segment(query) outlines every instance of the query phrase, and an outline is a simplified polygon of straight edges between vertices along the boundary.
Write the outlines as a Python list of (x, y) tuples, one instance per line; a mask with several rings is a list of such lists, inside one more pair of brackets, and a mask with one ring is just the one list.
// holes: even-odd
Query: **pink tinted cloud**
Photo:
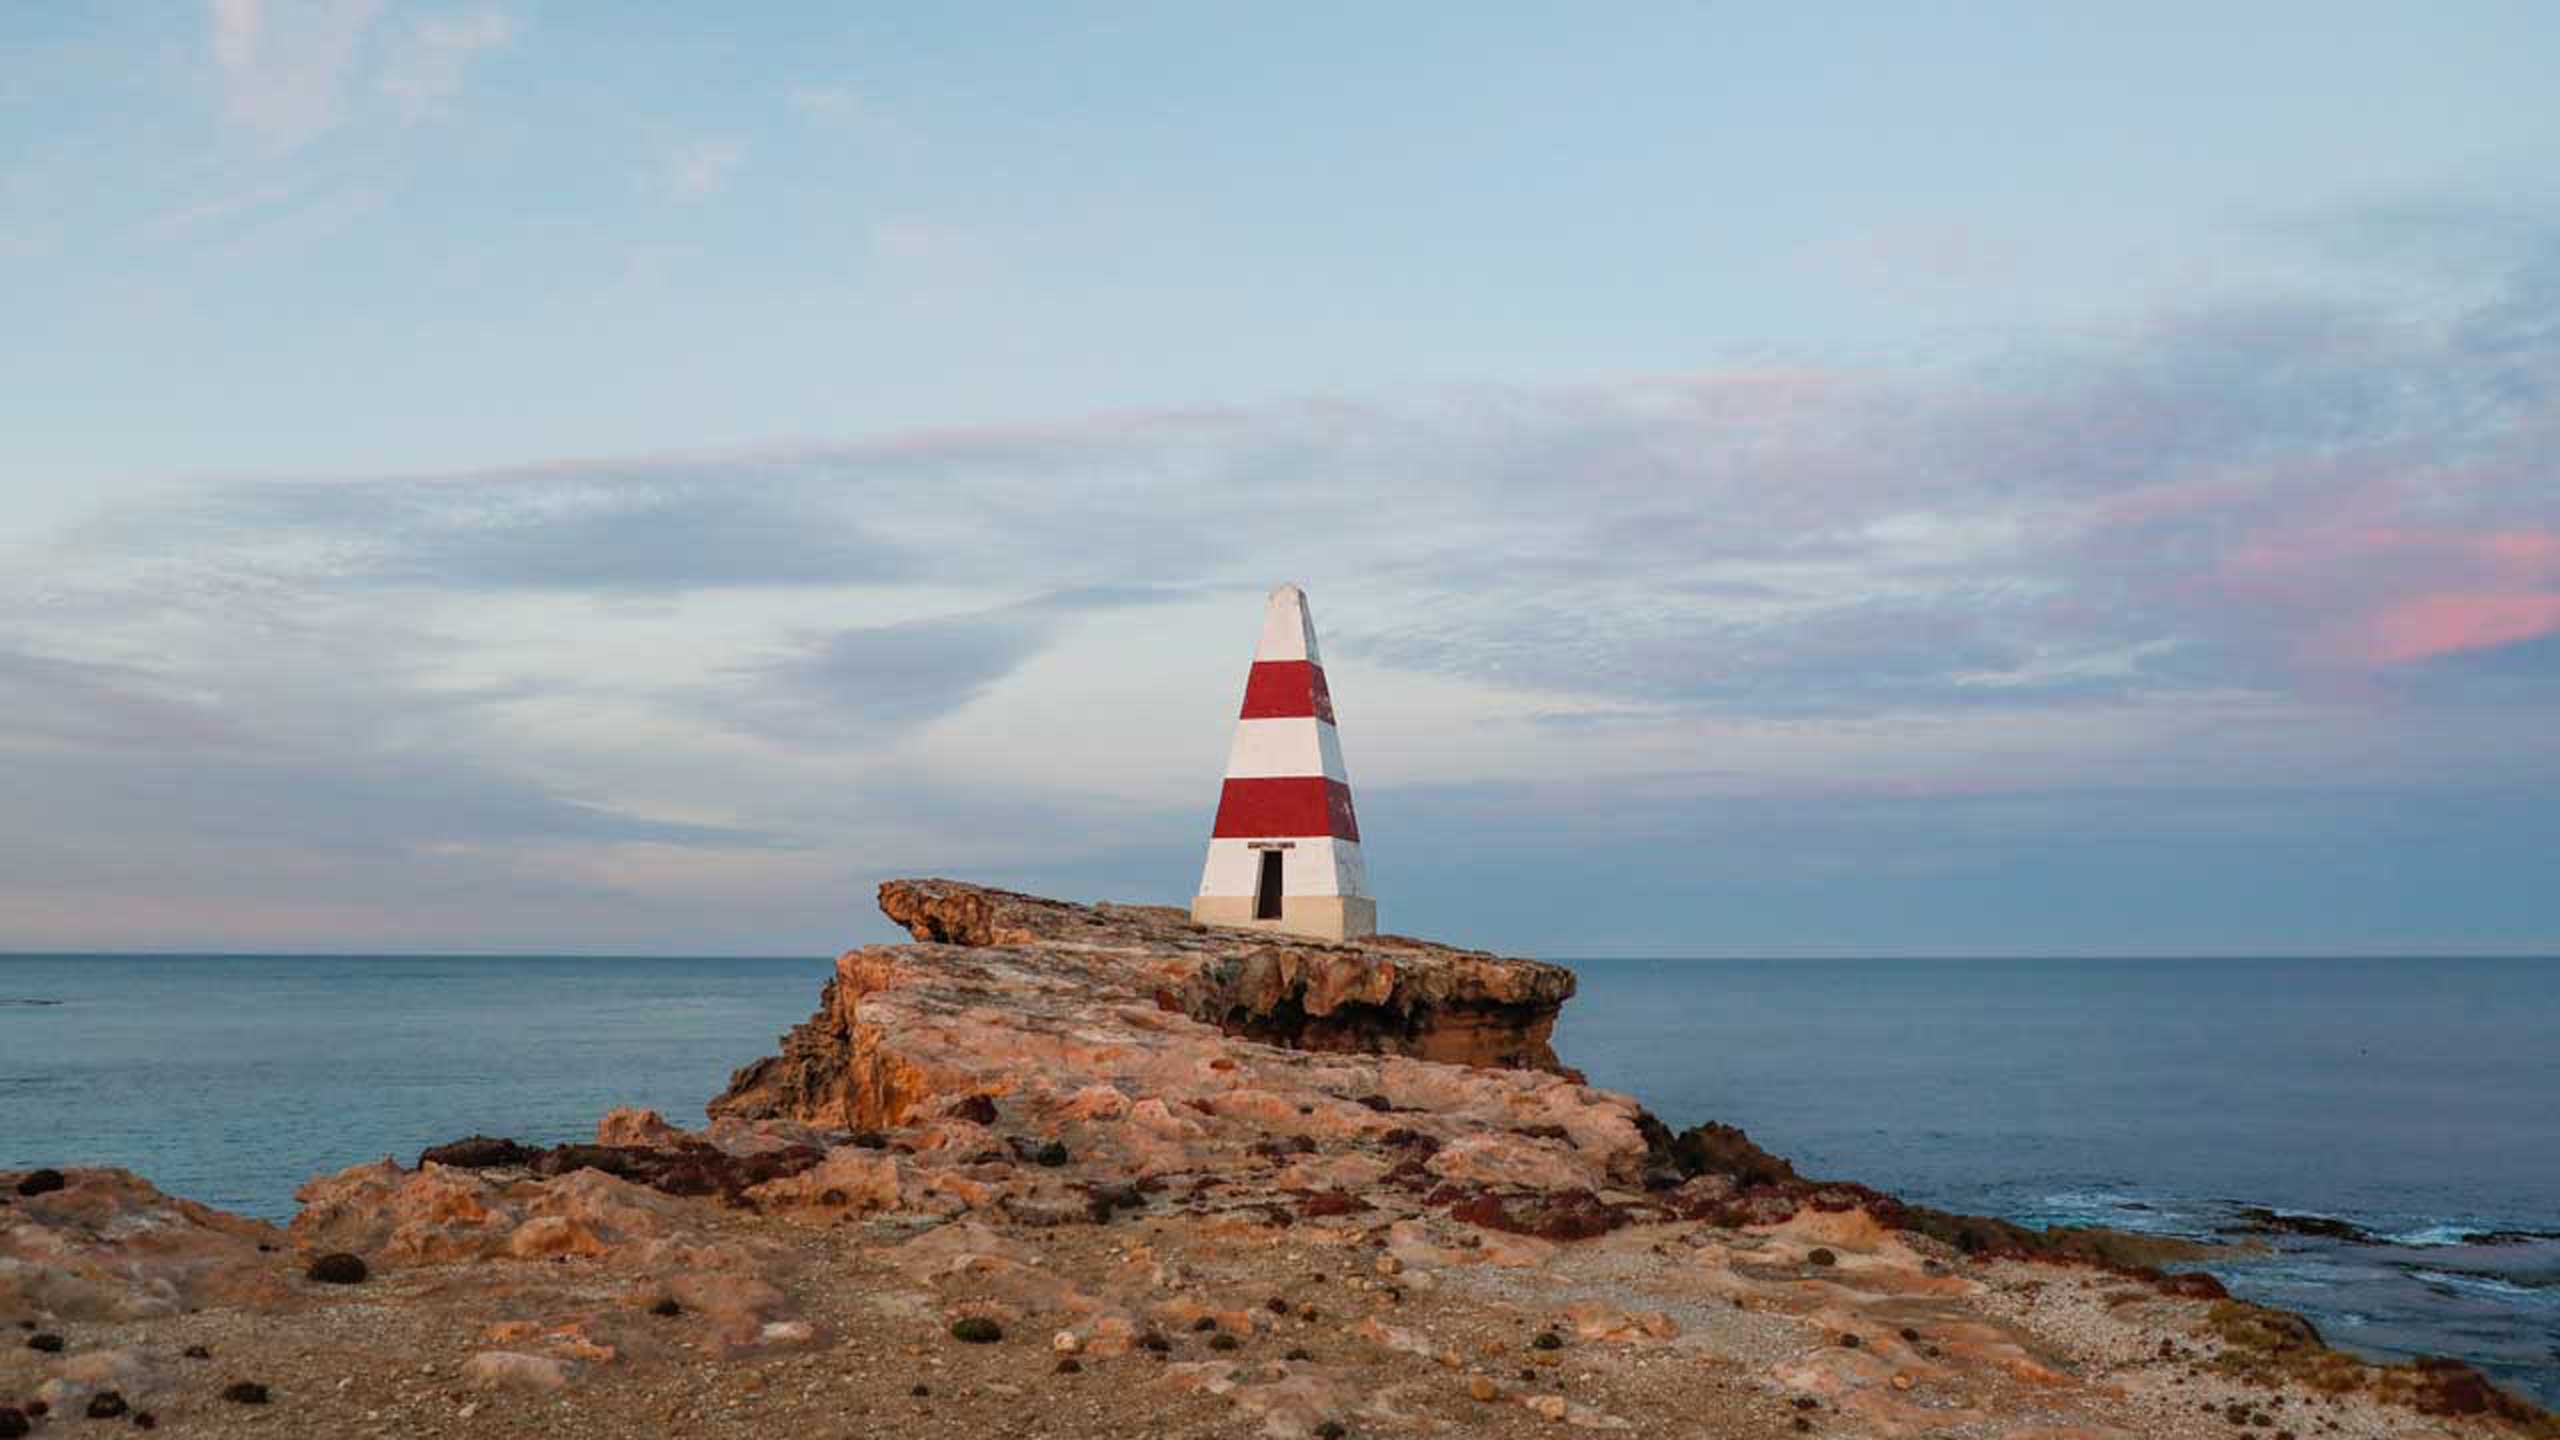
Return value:
[(2396, 665), (2459, 652), (2498, 648), (2560, 631), (2560, 591), (2433, 593), (2392, 603), (2324, 636), (2320, 648), (2327, 658), (2348, 663)]
[(2503, 647), (2560, 631), (2560, 533), (2535, 528), (2477, 531), (2373, 525), (2261, 538), (2234, 551), (2222, 575), (2229, 590), (2289, 612), (2308, 624), (2308, 634), (2298, 653), (2308, 663), (2335, 666), (2394, 666), (2454, 653)]

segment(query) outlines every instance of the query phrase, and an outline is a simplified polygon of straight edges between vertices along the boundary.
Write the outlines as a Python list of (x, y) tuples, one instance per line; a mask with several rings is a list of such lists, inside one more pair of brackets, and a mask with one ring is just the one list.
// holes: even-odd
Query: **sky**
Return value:
[(0, 25), (0, 949), (821, 953), (890, 936), (869, 898), (879, 879), (932, 872), (1072, 897), (1184, 904), (1194, 887), (1264, 593), (1289, 581), (1311, 594), (1384, 928), (1524, 953), (1567, 956), (2560, 952), (2560, 39), (2547, 4), (1977, 5), (705, 6), (412, 0), (9, 5)]

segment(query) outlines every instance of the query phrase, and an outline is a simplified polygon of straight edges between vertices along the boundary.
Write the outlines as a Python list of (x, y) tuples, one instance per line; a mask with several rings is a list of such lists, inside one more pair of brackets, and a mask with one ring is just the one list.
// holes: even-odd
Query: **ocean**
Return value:
[[(2254, 1231), (2265, 1252), (2211, 1267), (2238, 1294), (2306, 1313), (2333, 1342), (2375, 1355), (2452, 1354), (2560, 1406), (2560, 961), (2323, 959), (1946, 961), (1572, 961), (1583, 983), (1559, 1027), (1557, 1049), (1596, 1083), (1632, 1093), (1674, 1126), (1725, 1119), (1811, 1175), (1856, 1179), (1922, 1203), (2042, 1224), (2087, 1224), (2206, 1237)], [(703, 1102), (814, 1007), (827, 959), (0, 956), (0, 1169), (81, 1162), (129, 1166), (175, 1194), (281, 1220), (305, 1177), (477, 1132), (551, 1143), (586, 1136), (605, 1108), (634, 1103), (698, 1124)], [(2268, 1232), (2257, 1211), (2334, 1221)]]

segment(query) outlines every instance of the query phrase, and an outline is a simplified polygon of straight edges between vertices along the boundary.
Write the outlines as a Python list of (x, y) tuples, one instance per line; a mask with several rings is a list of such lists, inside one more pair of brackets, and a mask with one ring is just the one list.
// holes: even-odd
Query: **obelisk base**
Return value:
[(1192, 903), (1191, 916), (1197, 922), (1244, 929), (1263, 930), (1318, 939), (1338, 941), (1364, 938), (1376, 934), (1376, 902), (1367, 896), (1283, 896), (1279, 919), (1255, 919), (1255, 896), (1200, 895)]

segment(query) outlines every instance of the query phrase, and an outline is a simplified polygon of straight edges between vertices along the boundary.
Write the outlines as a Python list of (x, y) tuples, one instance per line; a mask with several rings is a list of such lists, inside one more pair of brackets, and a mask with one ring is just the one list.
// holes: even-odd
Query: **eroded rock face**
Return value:
[(75, 1321), (127, 1321), (172, 1314), (207, 1305), (265, 1306), (287, 1288), (270, 1256), (283, 1240), (282, 1233), (265, 1224), (164, 1194), (127, 1170), (77, 1167), (54, 1175), (59, 1179), (0, 1211), (0, 1315), (42, 1315)]
[[(1013, 1003), (1007, 988), (1026, 980), (1021, 996), (1068, 1030), (1080, 1016), (1110, 1016), (1116, 1007), (1181, 1015), (1219, 1032), (1293, 1050), (1408, 1057), (1482, 1068), (1562, 1072), (1549, 1042), (1556, 1015), (1575, 988), (1573, 975), (1562, 967), (1389, 936), (1344, 944), (1202, 927), (1173, 907), (1081, 906), (944, 880), (906, 880), (880, 886), (880, 908), (922, 944), (865, 948), (842, 956), (816, 1016), (784, 1038), (781, 1054), (740, 1070), (711, 1113), (870, 1127), (889, 1125), (964, 1079), (935, 1063), (950, 1033), (969, 1029), (1000, 1047), (988, 1060), (1003, 1069), (1016, 1048), (1013, 1027), (973, 1024), (968, 1007)], [(1079, 1057), (1057, 1048), (1020, 1058), (1050, 1065)], [(1131, 1032), (1136, 1044), (1166, 1032), (1151, 1020)], [(940, 1028), (939, 1038), (915, 1033), (927, 1023)]]

